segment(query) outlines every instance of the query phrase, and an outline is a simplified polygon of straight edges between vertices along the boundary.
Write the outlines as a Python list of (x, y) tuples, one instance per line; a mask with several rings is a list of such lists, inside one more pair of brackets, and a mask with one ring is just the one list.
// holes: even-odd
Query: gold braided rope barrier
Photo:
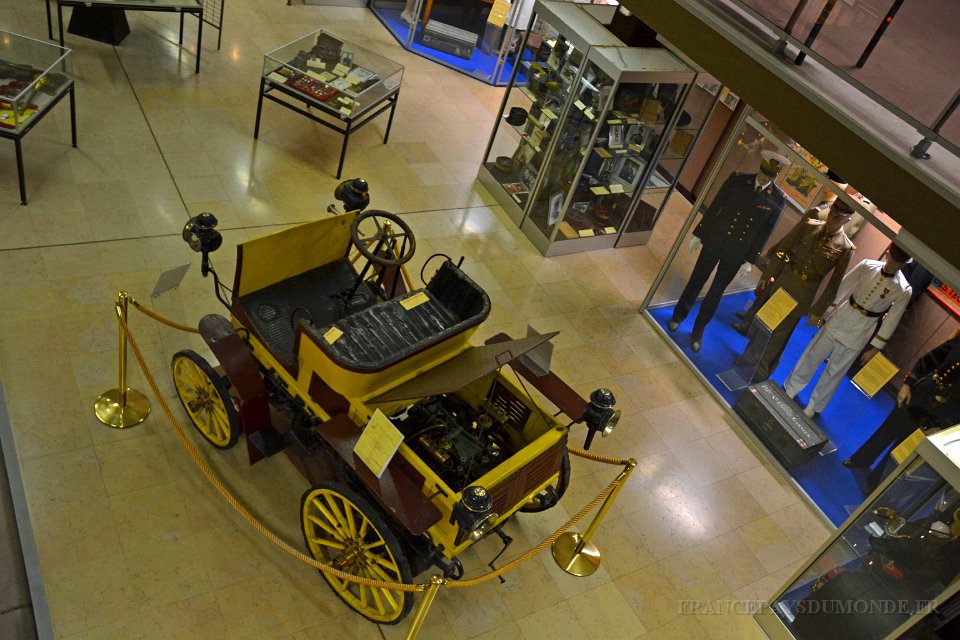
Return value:
[[(433, 575), (430, 582), (409, 584), (372, 580), (341, 571), (306, 554), (291, 546), (260, 522), (226, 487), (189, 439), (160, 390), (127, 323), (125, 314), (117, 312), (120, 328), (146, 378), (153, 393), (181, 443), (207, 480), (247, 522), (271, 542), (292, 557), (320, 571), (348, 581), (374, 588), (406, 592), (426, 592), (427, 596), (416, 613), (407, 638), (414, 639), (440, 586), (466, 588), (483, 584), (521, 565), (555, 543), (599, 504), (605, 503), (588, 530), (594, 530), (636, 462), (594, 454), (572, 447), (567, 448), (572, 455), (611, 465), (624, 465), (626, 469), (586, 505), (550, 536), (540, 543), (503, 566), (479, 577), (465, 580), (451, 581)], [(168, 319), (144, 307), (125, 293), (121, 295), (147, 316), (170, 327), (192, 333), (200, 333), (197, 329)]]
[(170, 327), (183, 331), (196, 334), (200, 334), (199, 329), (184, 324), (178, 323), (168, 319), (146, 307), (142, 306), (139, 302), (131, 298), (130, 300), (134, 307), (142, 313), (155, 320)]

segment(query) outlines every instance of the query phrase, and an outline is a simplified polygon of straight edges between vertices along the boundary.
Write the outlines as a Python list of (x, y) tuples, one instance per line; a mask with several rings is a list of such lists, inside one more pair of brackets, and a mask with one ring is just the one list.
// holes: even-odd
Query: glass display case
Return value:
[(38, 119), (72, 87), (72, 60), (70, 50), (5, 31), (0, 31), (0, 129), (16, 132), (20, 131), (34, 119)]
[(324, 30), (319, 30), (267, 53), (264, 58), (263, 76), (273, 83), (292, 89), (315, 106), (332, 113), (357, 117), (381, 102), (399, 88), (404, 70), (403, 66)]
[[(390, 111), (383, 143), (387, 143), (404, 70), (403, 66), (364, 48), (349, 42), (325, 30), (318, 30), (265, 54), (254, 136), (258, 137), (264, 97), (343, 134), (344, 138), (336, 176), (340, 178), (350, 135), (385, 111)], [(301, 102), (308, 108), (316, 108), (316, 113), (304, 110), (281, 96)]]
[(960, 459), (960, 427), (954, 427), (922, 439), (907, 459), (849, 519), (843, 524), (805, 567), (755, 616), (770, 638), (805, 640), (837, 638), (848, 640), (878, 640), (904, 637), (928, 617), (937, 616), (937, 609), (960, 589)]
[(642, 192), (648, 185), (668, 188), (675, 178), (654, 168), (676, 124), (682, 101), (696, 73), (668, 50), (627, 48), (578, 4), (546, 1), (536, 3), (536, 14), (522, 48), (533, 53), (531, 61), (522, 56), (519, 68), (525, 71), (526, 87), (514, 82), (509, 86), (478, 177), (546, 256), (613, 246), (621, 239)]
[(520, 34), (529, 20), (533, 0), (405, 0), (371, 0), (370, 9), (398, 41), (407, 49), (424, 57), (496, 86), (505, 85), (511, 75), (517, 56)]
[(0, 138), (14, 140), (18, 175), (21, 204), (27, 204), (21, 139), (61, 100), (67, 95), (70, 99), (72, 146), (77, 147), (74, 82), (72, 68), (71, 50), (6, 31), (0, 30)]

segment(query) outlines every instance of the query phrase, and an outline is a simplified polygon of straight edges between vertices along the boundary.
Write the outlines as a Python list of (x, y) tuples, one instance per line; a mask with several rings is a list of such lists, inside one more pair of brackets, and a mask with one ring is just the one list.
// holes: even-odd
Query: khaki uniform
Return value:
[[(834, 300), (855, 248), (842, 229), (827, 237), (825, 231), (826, 225), (823, 221), (804, 218), (769, 252), (769, 257), (760, 282), (774, 281), (765, 292), (771, 295), (781, 288), (797, 302), (796, 307), (777, 327), (766, 342), (766, 332), (752, 329), (749, 342), (744, 352), (737, 360), (737, 366), (757, 366), (752, 381), (766, 380), (774, 372), (785, 347), (797, 324), (807, 314), (822, 316)], [(751, 323), (758, 307), (751, 308), (744, 320), (746, 326)], [(829, 280), (822, 294), (814, 301), (823, 279), (829, 276)]]

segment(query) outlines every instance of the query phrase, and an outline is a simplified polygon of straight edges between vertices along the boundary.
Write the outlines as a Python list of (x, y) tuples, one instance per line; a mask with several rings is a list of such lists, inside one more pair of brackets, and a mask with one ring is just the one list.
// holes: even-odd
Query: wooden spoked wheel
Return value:
[[(410, 583), (412, 578), (408, 562), (395, 537), (375, 510), (355, 492), (337, 483), (323, 481), (304, 493), (301, 504), (302, 529), (306, 545), (313, 557), (341, 571), (366, 579), (387, 582)], [(406, 616), (412, 607), (413, 593), (368, 586), (321, 572), (336, 594), (349, 606), (370, 620), (380, 624), (396, 624)]]
[(228, 393), (228, 387), (223, 377), (217, 374), (207, 361), (192, 350), (183, 350), (175, 354), (172, 360), (172, 368), (175, 387), (181, 402), (196, 429), (214, 446), (220, 449), (229, 449), (237, 443), (239, 432), (239, 423), (235, 407)]

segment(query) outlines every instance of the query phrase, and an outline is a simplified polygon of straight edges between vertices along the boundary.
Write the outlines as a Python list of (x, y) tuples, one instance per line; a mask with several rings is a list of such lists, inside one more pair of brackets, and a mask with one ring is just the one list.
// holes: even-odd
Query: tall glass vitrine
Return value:
[[(693, 69), (667, 50), (627, 48), (576, 3), (538, 2), (523, 47), (533, 51), (533, 59), (520, 63), (527, 73), (527, 86), (509, 86), (478, 177), (545, 256), (616, 246), (634, 229), (629, 220), (646, 189), (670, 187), (677, 174), (665, 174), (658, 162), (681, 120), (683, 100), (695, 76)], [(685, 125), (693, 124), (688, 113)]]

